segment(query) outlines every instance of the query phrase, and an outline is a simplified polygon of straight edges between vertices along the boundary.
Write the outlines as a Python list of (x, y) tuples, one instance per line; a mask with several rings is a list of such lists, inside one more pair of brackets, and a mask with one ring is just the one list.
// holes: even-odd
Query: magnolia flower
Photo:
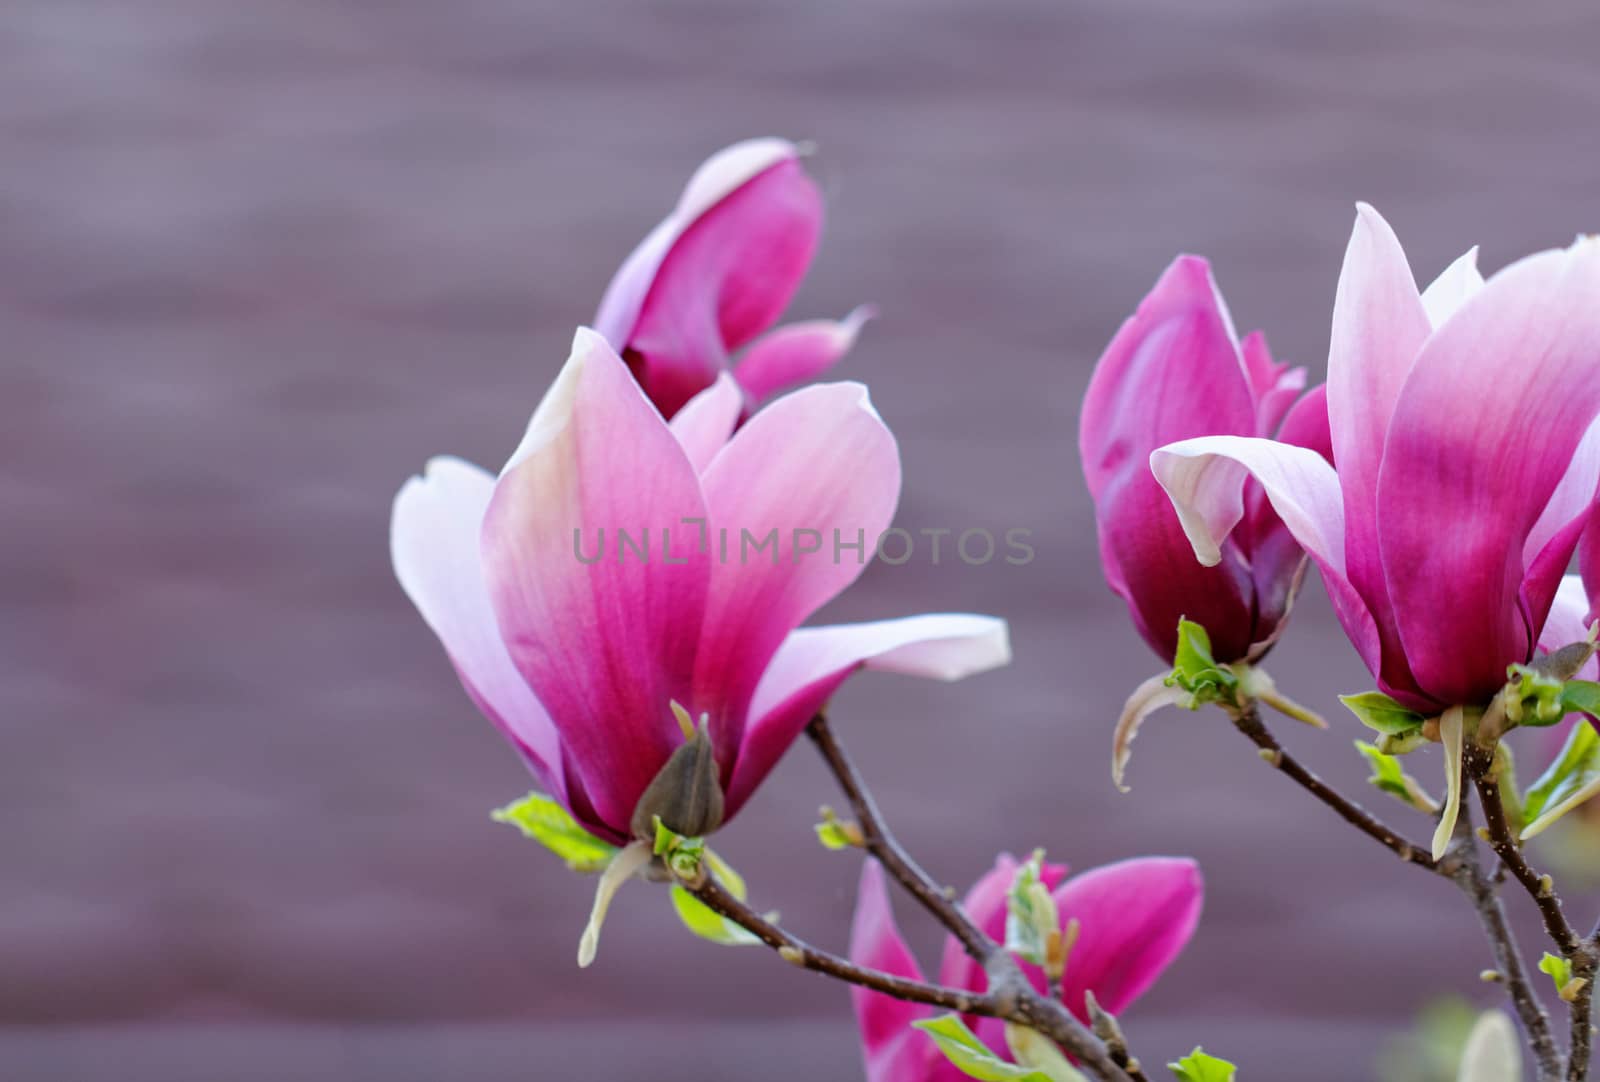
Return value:
[[(1063, 1003), (1081, 1021), (1088, 1022), (1085, 993), (1090, 992), (1107, 1012), (1119, 1013), (1147, 990), (1187, 944), (1198, 922), (1204, 892), (1199, 868), (1191, 859), (1140, 858), (1099, 867), (1068, 879), (1063, 866), (1045, 864), (1041, 878), (1056, 900), (1063, 929), (1077, 921), (1077, 936), (1068, 956), (1063, 981)], [(868, 1082), (959, 1082), (967, 1076), (947, 1061), (931, 1039), (911, 1024), (930, 1016), (931, 1008), (855, 987), (852, 996), (862, 1037)], [(921, 980), (923, 974), (896, 927), (881, 866), (870, 859), (863, 868), (849, 952), (853, 962), (898, 976)], [(968, 893), (962, 905), (980, 928), (997, 941), (1004, 940), (1008, 891), (1020, 866), (1012, 856), (1002, 855)], [(946, 943), (938, 975), (940, 985), (980, 992), (988, 986), (982, 969), (951, 936)], [(975, 1033), (997, 1053), (1006, 1054), (1005, 1023), (992, 1019), (967, 1018)], [(1041, 993), (1046, 985), (1040, 968), (1024, 963), (1023, 969)]]
[(769, 138), (738, 143), (715, 154), (694, 173), (675, 208), (629, 256), (606, 289), (594, 325), (628, 363), (653, 402), (669, 418), (728, 368), (732, 353), (745, 349), (732, 371), (750, 406), (820, 374), (848, 352), (871, 311), (863, 306), (839, 322), (820, 320), (791, 324), (768, 333), (797, 290), (818, 244), (823, 216), (821, 193), (800, 165), (801, 149), (785, 140)]
[(848, 675), (861, 666), (952, 680), (1010, 660), (1004, 621), (975, 615), (930, 615), (874, 623), (795, 629), (860, 575), (875, 538), (889, 525), (901, 485), (897, 445), (858, 383), (818, 385), (787, 396), (758, 413), (730, 438), (743, 398), (726, 375), (667, 423), (646, 399), (625, 366), (598, 334), (580, 329), (570, 357), (498, 478), (461, 460), (439, 457), (401, 489), (392, 514), (392, 556), (398, 579), (448, 652), (470, 697), (521, 753), (536, 778), (587, 831), (615, 845), (650, 837), (654, 818), (683, 835), (707, 834), (736, 814), (802, 729)]
[(1278, 438), (1327, 454), (1327, 419), (1322, 387), (1302, 396), (1306, 370), (1274, 363), (1260, 331), (1239, 340), (1205, 259), (1182, 255), (1167, 269), (1133, 315), (1123, 324), (1097, 364), (1081, 411), (1080, 450), (1088, 485), (1095, 501), (1102, 563), (1107, 582), (1127, 603), (1140, 634), (1164, 661), (1174, 658), (1180, 617), (1186, 616), (1207, 629), (1217, 661), (1225, 663), (1261, 657), (1280, 632), (1302, 577), (1305, 555), (1255, 485), (1244, 495), (1248, 512), (1220, 546), (1219, 558), (1206, 566), (1197, 563), (1178, 517), (1148, 466), (1150, 453), (1164, 444), (1194, 436), (1217, 435)]
[(1327, 388), (1334, 465), (1312, 451), (1267, 439), (1225, 435), (1188, 439), (1157, 450), (1150, 460), (1202, 562), (1213, 567), (1227, 559), (1227, 539), (1247, 517), (1246, 476), (1254, 476), (1294, 537), (1318, 564), (1342, 625), (1383, 692), (1423, 715), (1486, 704), (1505, 683), (1508, 664), (1528, 661), (1542, 637), (1555, 594), (1595, 502), (1600, 450), (1600, 240), (1582, 237), (1569, 249), (1544, 251), (1516, 262), (1484, 282), (1470, 250), (1420, 294), (1396, 236), (1374, 209), (1361, 205), (1335, 299)]

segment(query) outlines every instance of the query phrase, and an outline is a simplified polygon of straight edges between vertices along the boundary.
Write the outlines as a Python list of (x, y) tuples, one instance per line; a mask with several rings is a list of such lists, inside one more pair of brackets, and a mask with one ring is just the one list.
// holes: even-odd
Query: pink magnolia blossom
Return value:
[(1384, 692), (1419, 712), (1487, 702), (1505, 681), (1507, 664), (1527, 661), (1541, 638), (1558, 587), (1594, 505), (1600, 465), (1600, 241), (1591, 238), (1522, 259), (1483, 282), (1469, 251), (1420, 294), (1393, 230), (1371, 207), (1360, 206), (1334, 305), (1327, 387), (1334, 465), (1310, 451), (1261, 438), (1214, 436), (1186, 440), (1156, 451), (1151, 468), (1170, 494), (1201, 562), (1215, 566), (1247, 506), (1241, 495), (1247, 475), (1255, 477), (1294, 536), (1318, 565), (1344, 629)]
[(1088, 486), (1095, 501), (1102, 565), (1109, 585), (1126, 601), (1141, 636), (1165, 661), (1174, 658), (1179, 618), (1185, 616), (1207, 628), (1217, 660), (1227, 662), (1259, 657), (1279, 634), (1303, 573), (1304, 553), (1258, 489), (1248, 494), (1245, 518), (1222, 544), (1221, 558), (1208, 567), (1199, 564), (1165, 493), (1148, 468), (1150, 453), (1165, 444), (1200, 435), (1272, 436), (1328, 454), (1326, 406), (1321, 386), (1303, 396), (1305, 370), (1274, 363), (1260, 331), (1239, 340), (1205, 259), (1182, 255), (1167, 269), (1133, 315), (1122, 325), (1096, 366), (1082, 409), (1080, 450)]
[(732, 370), (750, 405), (821, 374), (849, 350), (871, 310), (859, 308), (841, 321), (812, 320), (770, 330), (800, 285), (820, 238), (823, 212), (821, 192), (800, 165), (801, 149), (782, 139), (768, 138), (740, 142), (713, 155), (693, 175), (672, 213), (652, 230), (618, 270), (601, 302), (594, 326), (628, 363), (653, 402), (669, 418), (727, 369), (734, 353), (745, 350)]
[[(398, 579), (444, 646), (473, 701), (516, 746), (541, 784), (593, 834), (618, 845), (640, 834), (634, 815), (646, 790), (687, 742), (672, 704), (706, 721), (719, 810), (710, 829), (736, 813), (810, 719), (849, 674), (861, 666), (953, 680), (1009, 660), (1005, 622), (976, 615), (928, 615), (874, 623), (798, 629), (798, 625), (857, 578), (899, 499), (900, 467), (896, 444), (858, 383), (806, 387), (771, 404), (733, 433), (743, 400), (730, 377), (722, 376), (667, 423), (600, 335), (580, 329), (571, 355), (498, 478), (457, 458), (438, 458), (400, 490), (392, 513), (392, 556)], [(611, 540), (598, 556), (589, 549), (621, 528), (646, 536), (647, 559)], [(744, 559), (738, 548), (742, 529), (759, 539), (776, 530), (776, 545)], [(816, 531), (831, 542), (818, 553), (794, 531)], [(865, 549), (833, 549), (834, 529), (851, 545), (864, 533)], [(724, 528), (734, 537), (725, 557), (716, 534)]]
[[(1203, 898), (1202, 876), (1194, 860), (1175, 858), (1140, 858), (1109, 864), (1067, 879), (1065, 867), (1046, 864), (1041, 878), (1055, 898), (1064, 930), (1070, 920), (1079, 922), (1079, 936), (1069, 955), (1063, 981), (1063, 1003), (1081, 1021), (1088, 1022), (1084, 993), (1091, 991), (1106, 1010), (1118, 1014), (1146, 991), (1184, 948), (1197, 926)], [(868, 1082), (959, 1082), (967, 1076), (948, 1062), (929, 1036), (911, 1026), (913, 1022), (932, 1016), (932, 1008), (854, 987), (852, 996), (862, 1038)], [(905, 978), (923, 979), (921, 969), (901, 936), (893, 916), (882, 866), (869, 859), (862, 872), (849, 953), (854, 962)], [(1014, 858), (1004, 853), (963, 899), (964, 909), (985, 932), (998, 941), (1004, 938), (1007, 893), (1019, 867)], [(943, 986), (983, 992), (987, 981), (981, 969), (951, 936), (946, 943), (936, 981)], [(989, 1018), (966, 1018), (976, 1034), (998, 1053), (1005, 1054), (1004, 1023)], [(1044, 976), (1037, 966), (1022, 965), (1037, 990), (1045, 991)]]

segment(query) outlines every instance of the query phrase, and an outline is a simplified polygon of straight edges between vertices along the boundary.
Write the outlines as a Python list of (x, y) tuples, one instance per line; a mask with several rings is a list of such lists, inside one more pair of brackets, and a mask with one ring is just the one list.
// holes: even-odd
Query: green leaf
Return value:
[(1502, 699), (1507, 718), (1518, 725), (1541, 726), (1556, 724), (1566, 712), (1561, 705), (1563, 694), (1563, 681), (1535, 666), (1515, 664), (1507, 669), (1509, 680)]
[(1551, 977), (1558, 993), (1573, 979), (1571, 961), (1565, 958), (1545, 951), (1538, 965), (1538, 969)]
[(1234, 702), (1238, 687), (1238, 676), (1227, 667), (1218, 665), (1213, 655), (1208, 633), (1200, 624), (1181, 617), (1173, 670), (1165, 679), (1166, 686), (1180, 688), (1190, 694), (1190, 701), (1185, 705), (1192, 710), (1207, 702)]
[(1425, 720), (1422, 715), (1407, 708), (1388, 696), (1376, 690), (1353, 695), (1339, 696), (1340, 700), (1363, 724), (1380, 733), (1393, 736), (1403, 736), (1419, 729)]
[(1537, 780), (1530, 785), (1523, 797), (1523, 814), (1526, 824), (1519, 837), (1526, 839), (1537, 835), (1562, 816), (1600, 791), (1600, 737), (1589, 723), (1583, 722), (1574, 725), (1557, 757)]
[(823, 820), (814, 826), (819, 841), (825, 849), (835, 851), (847, 848), (861, 848), (865, 846), (865, 839), (861, 828), (857, 823), (840, 820), (831, 807), (824, 806), (819, 810)]
[(959, 1015), (949, 1014), (930, 1019), (913, 1022), (914, 1026), (930, 1035), (951, 1064), (967, 1076), (986, 1082), (1054, 1082), (1049, 1076), (1042, 1071), (1021, 1067), (1000, 1058), (970, 1031)]
[(1046, 962), (1052, 933), (1060, 936), (1060, 920), (1055, 900), (1042, 880), (1043, 850), (1035, 850), (1028, 860), (1019, 866), (1007, 894), (1007, 913), (1005, 925), (1005, 948), (1025, 960), (1041, 966)]
[(682, 879), (691, 880), (698, 875), (705, 848), (704, 839), (686, 837), (675, 832), (663, 824), (659, 816), (654, 816), (653, 820), (655, 831), (653, 851), (655, 856), (661, 857), (673, 874)]
[(1041, 1072), (1053, 1082), (1088, 1082), (1085, 1076), (1074, 1067), (1068, 1059), (1051, 1040), (1032, 1028), (1008, 1022), (1005, 1027), (1006, 1043), (1015, 1061), (1022, 1067)]
[(556, 800), (542, 793), (531, 792), (524, 797), (490, 813), (494, 821), (515, 826), (527, 837), (537, 841), (564, 861), (571, 870), (588, 873), (598, 873), (608, 865), (618, 849), (584, 830)]
[(1582, 680), (1569, 680), (1563, 685), (1561, 699), (1562, 714), (1578, 712), (1600, 721), (1600, 683)]
[[(676, 913), (686, 928), (698, 937), (723, 945), (738, 946), (758, 944), (760, 940), (743, 928), (712, 910), (681, 886), (674, 884), (671, 893), (671, 899)], [(747, 887), (741, 876), (715, 853), (706, 848), (702, 853), (705, 866), (719, 883), (740, 901), (747, 900)]]
[(1203, 1052), (1202, 1048), (1196, 1047), (1192, 1053), (1178, 1061), (1166, 1065), (1181, 1082), (1233, 1082), (1236, 1077), (1236, 1068), (1234, 1064)]
[(1405, 772), (1398, 759), (1381, 751), (1377, 746), (1357, 739), (1354, 745), (1367, 760), (1374, 772), (1367, 780), (1379, 789), (1396, 797), (1405, 803), (1427, 814), (1437, 813), (1438, 805), (1420, 785)]

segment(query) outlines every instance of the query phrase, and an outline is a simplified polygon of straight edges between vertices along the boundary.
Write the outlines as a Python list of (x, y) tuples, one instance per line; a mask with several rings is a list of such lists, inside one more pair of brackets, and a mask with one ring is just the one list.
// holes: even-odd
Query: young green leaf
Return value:
[(604, 870), (617, 852), (617, 848), (586, 832), (556, 800), (542, 793), (531, 792), (524, 797), (492, 812), (490, 817), (495, 821), (515, 826), (527, 837), (537, 841), (564, 861), (571, 870), (587, 873), (596, 873)]
[(1168, 1067), (1181, 1082), (1234, 1082), (1237, 1068), (1232, 1063), (1204, 1053), (1202, 1048), (1196, 1047), (1192, 1053), (1176, 1062), (1167, 1064)]
[(1180, 688), (1189, 693), (1189, 702), (1184, 704), (1191, 710), (1198, 710), (1203, 703), (1233, 702), (1239, 687), (1239, 678), (1227, 667), (1219, 665), (1211, 653), (1211, 637), (1204, 628), (1192, 620), (1180, 619), (1178, 623), (1178, 648), (1172, 659), (1172, 672), (1166, 679), (1166, 686)]
[(1600, 736), (1586, 720), (1574, 725), (1557, 757), (1537, 780), (1528, 787), (1523, 799), (1523, 814), (1526, 824), (1520, 835), (1523, 840), (1536, 836), (1568, 812), (1600, 792)]
[(1583, 680), (1569, 680), (1562, 686), (1561, 707), (1563, 714), (1578, 712), (1600, 721), (1600, 683)]
[[(681, 886), (675, 884), (670, 892), (674, 909), (684, 926), (696, 936), (721, 945), (739, 946), (757, 944), (760, 940), (740, 926), (710, 909)], [(740, 901), (747, 899), (747, 885), (736, 871), (711, 850), (705, 849), (702, 856), (705, 866), (720, 884)]]
[(1004, 1028), (1007, 1046), (1016, 1062), (1023, 1067), (1041, 1072), (1053, 1082), (1088, 1082), (1085, 1076), (1077, 1070), (1051, 1040), (1032, 1028), (1008, 1022)]
[(1340, 696), (1340, 700), (1363, 724), (1380, 733), (1395, 736), (1403, 736), (1420, 729), (1425, 720), (1422, 715), (1405, 707), (1388, 696), (1376, 691), (1370, 691), (1359, 694)]
[(1563, 695), (1563, 681), (1535, 666), (1515, 664), (1507, 668), (1509, 681), (1501, 698), (1507, 718), (1514, 723), (1531, 726), (1542, 726), (1556, 724), (1566, 712), (1561, 702)]
[(913, 1022), (915, 1027), (928, 1033), (951, 1064), (967, 1076), (986, 1082), (1057, 1082), (1043, 1071), (1019, 1066), (999, 1057), (971, 1032), (959, 1015), (948, 1014), (935, 1018)]
[(1427, 814), (1435, 814), (1438, 810), (1438, 804), (1421, 786), (1418, 782), (1405, 772), (1397, 758), (1382, 752), (1377, 746), (1357, 739), (1354, 745), (1367, 760), (1374, 772), (1367, 780), (1379, 789), (1396, 797), (1405, 803)]
[(1572, 968), (1570, 960), (1545, 951), (1538, 965), (1538, 969), (1550, 976), (1558, 991), (1572, 980)]
[(1043, 850), (1035, 850), (1028, 860), (1019, 866), (1007, 894), (1007, 913), (1005, 925), (1005, 948), (1025, 960), (1037, 965), (1045, 965), (1052, 933), (1060, 935), (1060, 921), (1055, 900), (1042, 880)]

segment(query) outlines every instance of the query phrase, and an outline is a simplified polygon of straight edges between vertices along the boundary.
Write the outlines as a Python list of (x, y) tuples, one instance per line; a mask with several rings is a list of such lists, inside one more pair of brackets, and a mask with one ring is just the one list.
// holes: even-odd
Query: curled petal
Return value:
[(1166, 686), (1166, 674), (1157, 674), (1140, 684), (1126, 702), (1114, 729), (1112, 755), (1112, 780), (1119, 791), (1126, 793), (1131, 790), (1124, 782), (1125, 771), (1132, 752), (1131, 745), (1146, 718), (1156, 711), (1166, 706), (1176, 705), (1186, 699), (1186, 693), (1180, 688)]
[(596, 317), (596, 329), (636, 366), (639, 380), (664, 414), (669, 417), (725, 368), (729, 355), (772, 325), (787, 305), (809, 265), (822, 229), (821, 193), (800, 166), (798, 147), (781, 139), (757, 139), (729, 147), (710, 158), (692, 178), (677, 207), (629, 257), (608, 288)]
[(876, 313), (871, 305), (857, 307), (840, 321), (816, 320), (795, 323), (774, 329), (752, 343), (734, 369), (735, 376), (752, 402), (759, 403), (782, 391), (817, 378), (829, 369), (853, 348), (861, 329)]
[(788, 635), (763, 674), (752, 699), (749, 722), (728, 793), (730, 809), (740, 807), (809, 722), (850, 674), (862, 668), (951, 681), (1008, 664), (1011, 657), (1006, 622), (992, 617), (963, 614), (937, 614), (860, 624), (802, 628)]

